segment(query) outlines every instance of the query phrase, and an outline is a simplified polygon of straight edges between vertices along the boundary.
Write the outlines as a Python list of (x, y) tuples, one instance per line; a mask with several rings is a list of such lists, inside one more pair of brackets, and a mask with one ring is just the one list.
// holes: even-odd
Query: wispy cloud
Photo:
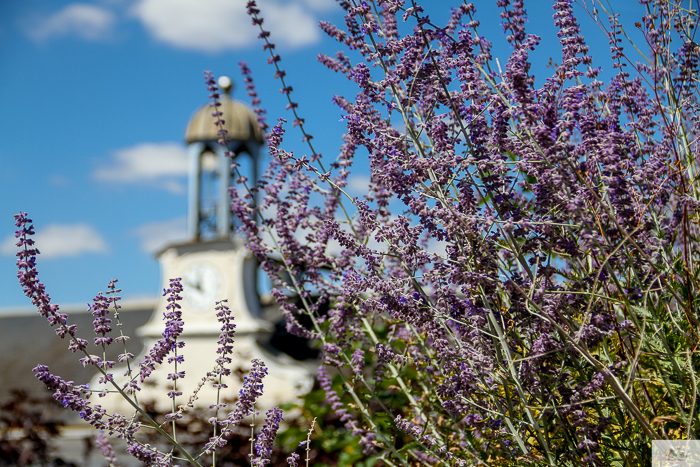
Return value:
[[(128, 18), (135, 19), (155, 40), (174, 48), (211, 53), (242, 49), (252, 45), (257, 41), (258, 29), (252, 26), (246, 11), (247, 0), (134, 0), (130, 2), (118, 1), (106, 2), (110, 8), (87, 3), (71, 3), (52, 14), (37, 14), (20, 22), (26, 34), (34, 40), (41, 41), (54, 37), (72, 35), (90, 41), (102, 40), (113, 37), (117, 24)], [(280, 47), (298, 48), (317, 43), (321, 38), (317, 14), (340, 9), (334, 0), (258, 0), (265, 22), (265, 27), (273, 32), (273, 39)]]
[(114, 151), (108, 163), (96, 169), (92, 175), (93, 179), (103, 181), (141, 184), (145, 183), (168, 191), (175, 194), (180, 194), (185, 192), (184, 178), (187, 174), (188, 168), (188, 157), (186, 149), (179, 143), (171, 142), (163, 143), (142, 143), (131, 147), (119, 149)]
[[(213, 53), (244, 48), (249, 46), (257, 40), (257, 32), (246, 12), (246, 0), (209, 0), (205, 2), (197, 0), (138, 0), (131, 9), (132, 16), (139, 20), (150, 34), (158, 41), (177, 48)], [(327, 0), (305, 0), (301, 1), (263, 0), (259, 2), (265, 21), (265, 28), (274, 31), (272, 39), (282, 45), (294, 48), (301, 47), (315, 43), (321, 38), (314, 12), (327, 10), (338, 7)]]
[(364, 195), (369, 192), (370, 178), (365, 175), (352, 175), (348, 180), (348, 190), (351, 195)]
[(132, 230), (131, 234), (139, 238), (142, 250), (152, 254), (168, 244), (185, 241), (187, 238), (186, 221), (186, 217), (182, 216), (173, 219), (162, 221), (146, 223)]
[(319, 11), (328, 11), (338, 9), (338, 3), (334, 0), (303, 0), (303, 4), (307, 7)]
[[(106, 254), (110, 251), (104, 239), (96, 229), (88, 224), (79, 223), (77, 224), (50, 224), (40, 229), (34, 237), (37, 247), (40, 251), (41, 259), (54, 259), (64, 257), (73, 257), (88, 253)], [(13, 256), (17, 250), (16, 244), (17, 240), (13, 235), (4, 239), (0, 246), (0, 252), (4, 255)]]
[(103, 40), (112, 36), (113, 31), (116, 20), (116, 15), (107, 9), (94, 5), (83, 3), (71, 3), (53, 14), (48, 16), (34, 16), (23, 21), (22, 26), (29, 37), (37, 41), (42, 41), (55, 36), (73, 35), (89, 41)]

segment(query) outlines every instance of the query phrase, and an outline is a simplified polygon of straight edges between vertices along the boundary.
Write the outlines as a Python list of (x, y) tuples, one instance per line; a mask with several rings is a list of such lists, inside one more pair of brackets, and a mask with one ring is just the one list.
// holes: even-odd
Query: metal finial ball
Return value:
[(218, 80), (218, 84), (221, 89), (227, 94), (229, 94), (233, 88), (233, 83), (231, 79), (227, 76), (221, 76)]

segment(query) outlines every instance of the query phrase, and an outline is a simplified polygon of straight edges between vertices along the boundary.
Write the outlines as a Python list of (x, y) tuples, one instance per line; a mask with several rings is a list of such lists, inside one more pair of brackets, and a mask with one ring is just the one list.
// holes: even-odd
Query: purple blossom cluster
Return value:
[[(223, 300), (216, 303), (215, 309), (218, 321), (222, 324), (221, 331), (218, 343), (217, 354), (219, 356), (216, 360), (216, 367), (213, 373), (214, 376), (219, 378), (219, 382), (223, 377), (231, 376), (231, 370), (229, 365), (232, 363), (232, 359), (235, 330), (236, 326), (233, 322), (233, 318), (231, 310), (226, 304), (227, 300)], [(217, 382), (214, 387), (223, 389), (227, 388), (226, 383)]]
[[(50, 373), (48, 366), (39, 365), (33, 370), (36, 376), (53, 394), (54, 398), (66, 408), (72, 410), (100, 431), (97, 442), (104, 456), (113, 463), (116, 457), (106, 436), (115, 436), (125, 440), (127, 452), (146, 465), (171, 465), (174, 452), (166, 453), (138, 438), (137, 433), (142, 426), (153, 429), (176, 448), (194, 466), (201, 464), (177, 442), (175, 432), (169, 433), (148, 414), (135, 396), (140, 389), (137, 383), (145, 383), (160, 364), (172, 364), (174, 369), (166, 378), (174, 383), (166, 395), (173, 400), (173, 412), (165, 415), (165, 420), (174, 422), (183, 417), (183, 411), (193, 407), (191, 403), (176, 409), (175, 398), (183, 393), (177, 388), (177, 381), (185, 377), (185, 373), (177, 368), (185, 359), (178, 351), (186, 344), (181, 338), (183, 327), (181, 305), (183, 289), (180, 278), (171, 279), (168, 288), (163, 291), (167, 302), (164, 314), (165, 328), (161, 337), (138, 364), (138, 370), (133, 376), (129, 362), (135, 357), (125, 349), (129, 337), (122, 334), (119, 318), (120, 289), (116, 287), (117, 280), (109, 281), (107, 294), (99, 293), (88, 307), (93, 316), (94, 345), (106, 353), (106, 348), (115, 342), (124, 344), (124, 352), (117, 358), (127, 364), (126, 381), (120, 383), (109, 370), (117, 363), (88, 353), (88, 341), (76, 337), (76, 326), (67, 324), (68, 316), (58, 312), (58, 307), (52, 304), (43, 284), (38, 279), (35, 257), (39, 254), (31, 237), (34, 233), (32, 222), (24, 212), (15, 216), (19, 251), (17, 255), (18, 276), (27, 294), (52, 326), (57, 326), (57, 335), (71, 338), (70, 350), (83, 354), (80, 363), (93, 366), (102, 374), (98, 382), (106, 387), (99, 394), (101, 398), (109, 391), (120, 393), (144, 421), (118, 413), (110, 414), (101, 406), (88, 401), (93, 393), (88, 384), (78, 385)], [(223, 428), (203, 450), (209, 453), (223, 445), (233, 433), (232, 429), (254, 412), (255, 402), (263, 393), (262, 378), (268, 373), (263, 361), (253, 360), (251, 370), (245, 378), (235, 408), (223, 420), (219, 420), (219, 411), (228, 405), (218, 400), (209, 408), (215, 411), (212, 423)], [(221, 328), (214, 370), (209, 375), (218, 391), (226, 388), (223, 378), (231, 375), (231, 368), (235, 328), (231, 311), (224, 300), (217, 303), (215, 309)], [(282, 419), (282, 411), (276, 408), (269, 411), (267, 419), (256, 445), (255, 465), (265, 465), (269, 463), (272, 445)], [(113, 316), (120, 331), (118, 337), (113, 337)]]
[(269, 127), (266, 121), (266, 110), (260, 107), (261, 101), (256, 89), (252, 76), (251, 77), (252, 72), (245, 61), (240, 61), (239, 65), (241, 73), (244, 78), (244, 82), (246, 86), (247, 95), (251, 98), (250, 102), (253, 107), (253, 110), (256, 115), (261, 131), (266, 132)]
[[(69, 350), (83, 354), (79, 361), (85, 366), (90, 364), (102, 373), (100, 382), (121, 390), (125, 396), (130, 387), (120, 388), (114, 383), (113, 375), (107, 371), (116, 363), (88, 353), (88, 341), (76, 336), (77, 326), (67, 324), (68, 316), (60, 312), (57, 305), (52, 304), (44, 284), (39, 281), (36, 266), (36, 259), (39, 252), (34, 246), (34, 240), (30, 237), (35, 234), (32, 220), (22, 211), (15, 218), (17, 227), (16, 236), (19, 240), (17, 246), (21, 248), (17, 255), (18, 278), (26, 293), (40, 313), (48, 319), (50, 325), (57, 327), (57, 335), (62, 338), (70, 337)], [(119, 414), (109, 414), (98, 404), (94, 404), (89, 401), (92, 394), (88, 384), (78, 385), (71, 381), (65, 381), (61, 377), (51, 374), (48, 367), (44, 365), (39, 365), (33, 370), (37, 378), (53, 393), (53, 397), (66, 408), (77, 413), (82, 419), (111, 436), (116, 436), (125, 440), (128, 452), (148, 465), (169, 465), (168, 456), (139, 441), (135, 436), (142, 424)], [(116, 287), (116, 280), (112, 280), (108, 286), (108, 297), (101, 293), (96, 296), (90, 308), (95, 319), (93, 323), (96, 336), (94, 343), (103, 350), (113, 342), (126, 342), (129, 338), (120, 333), (119, 337), (113, 339), (108, 335), (112, 332), (111, 321), (108, 317), (110, 305), (118, 312), (119, 291)], [(134, 356), (125, 351), (119, 358), (126, 361)]]
[(50, 390), (54, 391), (54, 398), (60, 402), (63, 406), (78, 413), (80, 417), (102, 432), (125, 440), (127, 445), (127, 452), (147, 465), (169, 465), (168, 456), (161, 453), (152, 447), (137, 440), (136, 434), (142, 424), (126, 418), (121, 414), (114, 414), (110, 415), (99, 405), (93, 405), (88, 400), (91, 394), (86, 386), (75, 386), (73, 382), (66, 382), (59, 377), (51, 374), (47, 366), (39, 365), (33, 370), (40, 381)]
[(111, 444), (107, 436), (104, 435), (104, 432), (100, 432), (95, 438), (95, 442), (97, 446), (100, 450), (100, 452), (111, 466), (117, 465), (117, 459), (115, 453)]
[[(346, 14), (344, 28), (322, 21), (321, 28), (345, 49), (332, 56), (319, 54), (319, 62), (358, 86), (355, 97), (334, 96), (347, 130), (335, 160), (330, 164), (310, 145), (298, 105), (289, 105), (311, 156), (284, 149), (287, 121), (281, 118), (266, 136), (272, 162), (257, 186), (263, 202), (254, 211), (232, 193), (233, 210), (242, 218), (257, 215), (261, 222), (242, 223), (251, 248), (272, 280), (290, 332), (319, 341), (325, 355), (318, 379), (332, 409), (360, 437), (407, 462), (392, 441), (397, 432), (418, 439), (424, 447), (410, 452), (428, 462), (471, 462), (491, 456), (507, 463), (523, 457), (547, 465), (600, 465), (613, 459), (643, 459), (634, 437), (615, 434), (634, 426), (649, 439), (681, 435), (651, 422), (660, 414), (680, 412), (690, 438), (695, 431), (692, 405), (678, 402), (658, 368), (639, 354), (663, 344), (644, 333), (649, 318), (671, 335), (681, 331), (685, 350), (699, 342), (692, 304), (693, 271), (697, 271), (698, 197), (693, 183), (699, 132), (697, 71), (696, 10), (681, 10), (662, 0), (643, 0), (644, 17), (637, 23), (653, 60), (632, 61), (625, 50), (622, 19), (610, 14), (608, 26), (601, 11), (566, 0), (552, 2), (552, 17), (561, 53), (548, 77), (534, 77), (531, 56), (544, 39), (528, 31), (527, 1), (498, 0), (503, 28), (512, 50), (498, 61), (471, 4), (453, 8), (445, 27), (434, 24), (422, 6), (402, 1), (340, 1)], [(581, 11), (609, 37), (613, 67), (605, 83), (584, 36)], [(293, 91), (255, 1), (247, 9), (291, 104)], [(355, 161), (366, 159), (372, 174), (365, 197), (352, 199), (344, 190)], [(377, 409), (393, 414), (395, 432), (379, 427), (372, 415)], [(657, 392), (640, 374), (653, 375), (666, 391)], [(344, 390), (335, 387), (327, 367), (335, 368)], [(300, 326), (299, 315), (311, 317), (312, 329)], [(679, 382), (690, 376), (679, 368), (673, 374)], [(253, 81), (247, 65), (243, 71), (247, 85)], [(417, 413), (422, 426), (407, 424)], [(688, 385), (681, 392), (695, 400)], [(399, 403), (386, 394), (400, 393)]]
[(35, 234), (32, 218), (27, 218), (27, 213), (21, 212), (14, 216), (17, 229), (14, 236), (19, 239), (16, 245), (20, 250), (16, 255), (18, 257), (17, 264), (18, 271), (17, 276), (26, 296), (31, 299), (33, 305), (37, 308), (38, 312), (48, 320), (50, 326), (57, 327), (56, 334), (62, 338), (69, 336), (70, 340), (69, 349), (73, 352), (84, 351), (87, 347), (88, 341), (76, 337), (77, 326), (67, 324), (67, 315), (60, 312), (58, 305), (52, 304), (44, 284), (39, 281), (36, 266), (37, 255), (41, 253), (34, 247), (35, 243), (31, 236)]
[[(226, 418), (221, 421), (213, 417), (210, 421), (221, 427), (220, 435), (211, 438), (204, 448), (204, 452), (210, 452), (225, 445), (229, 436), (233, 433), (233, 429), (241, 424), (244, 419), (255, 412), (255, 404), (257, 400), (263, 393), (263, 385), (262, 381), (268, 372), (267, 368), (262, 360), (256, 359), (251, 360), (252, 367), (244, 378), (243, 387), (239, 390), (238, 399), (235, 404), (234, 409), (230, 411)], [(281, 418), (281, 411), (279, 415)]]
[(267, 411), (265, 424), (256, 439), (255, 446), (255, 456), (251, 460), (251, 465), (255, 467), (261, 467), (269, 464), (272, 451), (272, 447), (277, 435), (279, 429), (279, 425), (282, 420), (282, 410), (278, 408), (273, 408)]
[[(151, 374), (156, 369), (156, 365), (161, 365), (167, 359), (167, 363), (182, 363), (185, 358), (181, 355), (177, 355), (177, 349), (184, 347), (185, 342), (177, 339), (183, 330), (183, 323), (182, 319), (181, 306), (178, 302), (182, 300), (181, 294), (183, 289), (181, 283), (181, 278), (170, 279), (170, 287), (164, 290), (163, 296), (167, 296), (167, 304), (163, 319), (166, 321), (162, 337), (157, 341), (141, 363), (139, 365), (139, 379), (142, 384)], [(174, 383), (179, 379), (184, 377), (184, 372), (177, 372), (168, 374), (168, 379), (173, 381)], [(181, 394), (181, 391), (171, 390), (168, 395), (171, 399)], [(134, 388), (138, 390), (138, 386), (132, 383)]]

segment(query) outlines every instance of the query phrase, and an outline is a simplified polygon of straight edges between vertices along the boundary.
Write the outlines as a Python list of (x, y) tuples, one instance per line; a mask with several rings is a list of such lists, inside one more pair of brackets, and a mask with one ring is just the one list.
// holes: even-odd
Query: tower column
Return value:
[(204, 150), (205, 144), (201, 142), (195, 142), (190, 144), (188, 148), (189, 156), (188, 193), (187, 228), (188, 238), (195, 240), (199, 240), (200, 207), (201, 205), (201, 179), (200, 175), (201, 162), (200, 160), (202, 151)]
[(232, 232), (232, 215), (228, 190), (231, 185), (231, 162), (229, 158), (225, 156), (225, 148), (219, 145), (217, 149), (218, 169), (219, 174), (217, 200), (217, 233), (219, 238), (226, 238), (230, 236)]

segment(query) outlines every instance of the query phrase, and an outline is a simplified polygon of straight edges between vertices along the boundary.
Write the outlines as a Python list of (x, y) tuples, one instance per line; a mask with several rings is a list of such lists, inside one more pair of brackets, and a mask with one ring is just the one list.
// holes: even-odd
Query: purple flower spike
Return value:
[(21, 212), (15, 216), (15, 225), (20, 228), (15, 232), (15, 237), (19, 239), (15, 246), (22, 248), (15, 254), (18, 258), (16, 263), (18, 270), (17, 276), (26, 296), (30, 299), (41, 315), (45, 317), (51, 326), (57, 326), (56, 334), (63, 339), (67, 334), (71, 337), (70, 350), (74, 352), (86, 350), (88, 342), (74, 336), (77, 329), (75, 325), (67, 325), (67, 315), (59, 312), (59, 306), (52, 304), (44, 284), (39, 281), (36, 266), (36, 256), (40, 253), (38, 249), (34, 248), (35, 241), (30, 237), (35, 234), (32, 219), (27, 217), (27, 212)]
[(225, 437), (233, 433), (232, 428), (238, 426), (245, 417), (253, 413), (255, 403), (259, 397), (263, 395), (263, 386), (262, 379), (266, 376), (268, 371), (264, 363), (258, 359), (251, 360), (252, 366), (248, 374), (244, 379), (243, 386), (239, 392), (239, 398), (234, 407), (225, 420), (217, 422), (214, 418), (211, 422), (222, 424), (222, 429), (219, 437), (210, 438), (209, 444), (208, 442), (203, 451), (210, 452), (211, 450), (226, 444)]
[[(244, 77), (244, 81), (248, 95), (251, 99), (251, 103), (253, 106), (253, 110), (257, 117), (258, 123), (262, 132), (265, 133), (269, 127), (266, 121), (266, 110), (260, 107), (261, 101), (258, 95), (252, 76), (252, 72), (245, 61), (240, 61), (239, 65), (241, 73)], [(280, 77), (284, 76), (284, 72), (280, 72)]]
[(252, 459), (251, 465), (255, 467), (261, 467), (270, 463), (270, 458), (272, 451), (272, 447), (279, 428), (279, 423), (283, 420), (282, 415), (282, 410), (278, 408), (272, 408), (266, 412), (266, 422), (257, 438), (255, 446), (256, 457)]
[(218, 128), (217, 134), (221, 137), (218, 141), (222, 146), (225, 146), (232, 141), (226, 137), (229, 131), (224, 128), (225, 122), (222, 118), (223, 113), (217, 109), (222, 105), (219, 100), (220, 96), (218, 92), (216, 81), (210, 71), (206, 71), (204, 71), (207, 88), (211, 93), (209, 97), (213, 100), (210, 105), (215, 109), (212, 113), (212, 116), (215, 117), (215, 124)]
[(104, 347), (111, 344), (113, 339), (106, 335), (112, 331), (110, 324), (112, 319), (106, 318), (109, 312), (110, 300), (107, 296), (106, 298), (101, 292), (93, 299), (93, 304), (90, 308), (95, 319), (93, 323), (95, 334), (99, 335), (94, 340), (95, 346)]
[(96, 436), (95, 443), (99, 448), (101, 453), (109, 463), (111, 465), (117, 465), (117, 459), (111, 444), (107, 436), (102, 431)]
[[(218, 356), (216, 360), (217, 365), (214, 371), (214, 375), (227, 376), (231, 375), (231, 370), (228, 365), (232, 363), (231, 356), (233, 352), (234, 337), (236, 325), (233, 322), (233, 317), (230, 308), (224, 304), (228, 301), (223, 300), (216, 303), (217, 319), (222, 325), (218, 343), (219, 345), (217, 352)], [(221, 388), (228, 387), (224, 384), (221, 384)]]
[(140, 365), (139, 375), (141, 383), (145, 381), (155, 369), (156, 365), (163, 363), (168, 355), (177, 348), (184, 348), (184, 342), (177, 340), (183, 329), (183, 322), (181, 318), (180, 304), (178, 302), (182, 300), (181, 294), (183, 289), (181, 283), (181, 278), (170, 279), (170, 288), (164, 290), (164, 297), (166, 294), (168, 303), (164, 317), (166, 324), (165, 329), (160, 340), (159, 339)]
[(242, 420), (242, 418), (252, 413), (255, 402), (263, 393), (263, 386), (262, 379), (266, 376), (268, 371), (264, 363), (258, 359), (251, 360), (252, 366), (248, 374), (244, 379), (243, 387), (239, 390), (239, 399), (236, 404), (236, 407), (232, 415), (229, 415), (229, 420)]
[[(113, 429), (105, 419), (106, 413), (99, 405), (93, 406), (86, 400), (90, 393), (86, 391), (86, 387), (75, 386), (73, 382), (66, 382), (59, 377), (51, 374), (48, 367), (44, 365), (40, 365), (33, 369), (35, 375), (49, 390), (53, 391), (53, 397), (65, 407), (78, 413), (82, 419), (99, 429)], [(133, 433), (137, 428), (137, 424), (129, 428), (125, 428), (119, 431), (122, 435), (127, 436)]]

